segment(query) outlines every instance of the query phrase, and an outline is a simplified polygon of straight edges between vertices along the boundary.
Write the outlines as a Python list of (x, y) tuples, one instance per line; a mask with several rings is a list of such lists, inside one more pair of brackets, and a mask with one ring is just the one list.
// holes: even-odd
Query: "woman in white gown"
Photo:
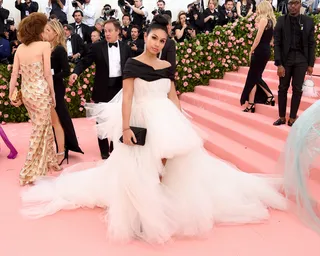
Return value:
[[(104, 103), (86, 106), (90, 116), (95, 116), (98, 123), (98, 135), (104, 139), (107, 135), (117, 142), (122, 135), (124, 143), (118, 143), (110, 157), (102, 164), (89, 169), (73, 172), (66, 170), (57, 178), (40, 179), (35, 185), (22, 193), (22, 200), (26, 207), (22, 210), (24, 215), (35, 218), (43, 217), (64, 209), (73, 209), (83, 207), (101, 207), (105, 209), (105, 219), (109, 238), (124, 241), (138, 238), (151, 243), (164, 243), (173, 237), (201, 235), (211, 230), (215, 223), (237, 224), (258, 222), (269, 218), (268, 207), (282, 210), (286, 210), (286, 200), (278, 190), (282, 184), (282, 179), (249, 174), (240, 171), (220, 160), (212, 157), (205, 150), (201, 139), (189, 121), (181, 112), (173, 81), (175, 74), (169, 74), (169, 62), (158, 60), (157, 55), (163, 48), (167, 39), (166, 20), (161, 16), (157, 16), (149, 28), (145, 37), (146, 49), (143, 54), (134, 59), (128, 60), (123, 75), (124, 82), (122, 103)], [(142, 127), (147, 129), (145, 146), (134, 145), (130, 140), (135, 138), (130, 126)]]

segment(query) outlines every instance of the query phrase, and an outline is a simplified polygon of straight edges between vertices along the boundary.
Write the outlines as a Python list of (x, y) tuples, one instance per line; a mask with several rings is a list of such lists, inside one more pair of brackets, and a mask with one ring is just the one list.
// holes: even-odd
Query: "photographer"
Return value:
[(197, 34), (203, 31), (204, 29), (204, 17), (202, 12), (200, 12), (200, 4), (198, 3), (192, 3), (188, 5), (188, 12), (186, 13), (187, 17), (187, 20), (190, 26), (195, 30), (196, 34)]
[(204, 15), (205, 31), (212, 32), (215, 26), (218, 25), (222, 25), (224, 20), (224, 15), (223, 15), (221, 6), (218, 5), (218, 1), (216, 0), (209, 0), (208, 3), (208, 8), (204, 11)]
[(103, 8), (101, 12), (101, 14), (100, 18), (106, 21), (106, 20), (115, 19), (117, 20), (118, 18), (118, 10), (116, 9), (112, 9), (111, 5), (107, 4), (103, 7)]
[(156, 9), (153, 11), (152, 12), (152, 13), (154, 16), (159, 14), (163, 15), (165, 14), (169, 16), (171, 18), (172, 18), (172, 14), (170, 10), (165, 10), (165, 1), (163, 0), (158, 0), (157, 3), (157, 5), (158, 9)]
[(23, 2), (22, 4), (22, 0), (16, 0), (15, 3), (15, 8), (19, 10), (20, 10), (21, 16), (21, 20), (26, 17), (30, 15), (30, 14), (34, 12), (38, 12), (39, 7), (37, 2), (30, 0), (25, 0), (24, 4)]
[(9, 17), (6, 21), (5, 30), (5, 34), (7, 31), (9, 43), (10, 42), (14, 40), (17, 40), (17, 30), (15, 26), (15, 22), (13, 18)]
[(194, 28), (190, 26), (190, 25), (187, 21), (187, 15), (185, 12), (181, 11), (178, 15), (178, 20), (176, 21), (175, 30), (175, 38), (177, 42), (182, 42), (186, 39), (194, 38), (196, 36), (196, 32)]
[(132, 22), (131, 23), (132, 25), (136, 25), (141, 29), (145, 23), (148, 16), (148, 12), (147, 12), (142, 4), (142, 0), (134, 0), (134, 5), (131, 5), (128, 1), (124, 1), (126, 6), (129, 8), (130, 8), (130, 13)]
[(77, 1), (72, 1), (72, 6), (77, 10), (81, 10), (83, 14), (83, 20), (82, 22), (87, 25), (92, 27), (95, 23), (95, 9), (93, 5), (92, 3), (91, 5), (91, 0), (81, 0)]
[(2, 7), (3, 3), (3, 0), (0, 0), (0, 34), (2, 35), (4, 33), (5, 29), (5, 24), (4, 24), (6, 19), (7, 19), (10, 13), (9, 10), (6, 9)]
[(127, 41), (131, 39), (131, 29), (132, 27), (130, 23), (131, 23), (130, 16), (128, 14), (124, 14), (122, 17), (122, 21), (121, 32), (122, 41)]
[(67, 16), (69, 7), (69, 1), (67, 0), (48, 0), (48, 5), (46, 8), (46, 12), (48, 17), (50, 17), (52, 15), (56, 15), (58, 20), (63, 24), (68, 24)]
[(131, 49), (132, 53), (132, 56), (135, 57), (141, 54), (144, 50), (144, 41), (143, 39), (139, 39), (139, 27), (135, 25), (133, 25), (131, 29), (131, 40), (128, 41), (128, 44)]
[(91, 29), (94, 31), (95, 31), (99, 32), (100, 36), (100, 40), (104, 40), (105, 39), (103, 27), (104, 27), (104, 20), (100, 18), (98, 18), (95, 22), (95, 26)]
[(9, 64), (8, 58), (9, 58), (11, 54), (10, 49), (10, 44), (8, 40), (7, 40), (3, 34), (0, 34), (0, 63), (3, 64)]

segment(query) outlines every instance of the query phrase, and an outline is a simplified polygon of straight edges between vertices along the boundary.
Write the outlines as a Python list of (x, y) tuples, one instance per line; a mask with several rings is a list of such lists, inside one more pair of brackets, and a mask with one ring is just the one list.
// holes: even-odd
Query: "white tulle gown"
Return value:
[[(102, 164), (89, 169), (75, 172), (65, 171), (57, 178), (44, 178), (22, 193), (22, 200), (24, 204), (23, 215), (30, 217), (37, 218), (53, 214), (58, 211), (86, 207), (101, 207), (105, 209), (105, 220), (109, 239), (124, 241), (139, 238), (151, 243), (164, 243), (173, 237), (202, 235), (211, 230), (215, 223), (239, 224), (257, 222), (269, 218), (268, 208), (286, 210), (286, 200), (278, 191), (282, 183), (282, 179), (249, 174), (240, 171), (225, 162), (212, 157), (204, 149), (202, 140), (189, 121), (167, 97), (170, 88), (169, 69), (156, 70), (136, 60), (128, 60), (124, 74), (124, 78), (134, 77), (134, 99), (131, 116), (131, 125), (147, 128), (146, 144), (142, 146), (129, 146), (118, 143), (109, 158)], [(122, 134), (121, 111), (121, 103), (103, 103), (87, 106), (91, 116), (95, 116), (99, 122), (98, 133), (101, 138), (110, 135), (116, 143)], [(168, 158), (165, 168), (162, 164), (161, 158)], [(163, 182), (158, 179), (161, 173)]]

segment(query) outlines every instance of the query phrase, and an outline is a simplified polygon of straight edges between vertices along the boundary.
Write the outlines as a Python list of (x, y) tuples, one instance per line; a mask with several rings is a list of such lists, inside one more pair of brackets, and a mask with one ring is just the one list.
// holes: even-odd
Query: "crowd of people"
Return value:
[[(198, 3), (191, 3), (188, 11), (195, 20), (187, 20), (187, 12), (179, 13), (179, 21), (173, 25), (169, 10), (160, 9), (148, 25), (142, 19), (148, 14), (143, 9), (141, 0), (135, 0), (134, 5), (125, 1), (122, 9), (127, 10), (121, 19), (129, 24), (133, 23), (127, 33), (116, 18), (106, 18), (100, 28), (100, 40), (90, 43), (90, 26), (84, 23), (86, 12), (80, 2), (75, 2), (76, 9), (73, 14), (74, 23), (69, 24), (63, 20), (66, 8), (64, 0), (51, 1), (50, 12), (59, 9), (57, 13), (50, 13), (50, 22), (45, 14), (32, 13), (23, 18), (19, 25), (18, 36), (21, 43), (15, 52), (9, 94), (11, 104), (17, 107), (24, 103), (31, 119), (32, 131), (27, 158), (20, 173), (20, 185), (33, 185), (22, 194), (22, 201), (29, 206), (22, 211), (26, 216), (39, 218), (66, 209), (97, 206), (105, 208), (109, 237), (119, 240), (142, 239), (151, 243), (163, 243), (175, 236), (197, 236), (211, 230), (215, 223), (249, 223), (269, 218), (268, 208), (287, 210), (287, 202), (280, 190), (285, 184), (283, 179), (240, 172), (234, 167), (209, 155), (203, 147), (203, 141), (181, 109), (175, 88), (175, 39), (188, 38), (187, 29), (190, 21), (193, 35), (201, 31), (197, 25), (201, 15)], [(315, 59), (314, 25), (312, 19), (300, 14), (301, 0), (288, 0), (288, 15), (281, 16), (276, 22), (271, 3), (265, 0), (255, 6), (248, 1), (237, 2), (236, 11), (229, 17), (246, 16), (256, 11), (258, 31), (250, 53), (251, 66), (241, 99), (241, 104), (248, 103), (245, 112), (254, 112), (254, 104), (259, 103), (274, 105), (274, 97), (261, 75), (270, 56), (270, 43), (274, 36), (275, 62), (280, 80), (279, 91), (279, 118), (273, 125), (285, 124), (287, 93), (292, 78), (293, 95), (288, 125), (292, 126), (296, 120), (296, 114), (300, 103), (302, 83), (306, 72), (311, 74)], [(60, 171), (70, 151), (82, 153), (64, 98), (65, 90), (63, 79), (69, 76), (69, 84), (75, 83), (82, 72), (94, 63), (96, 67), (92, 96), (93, 103), (86, 105), (88, 116), (96, 118), (97, 124), (98, 142), (103, 163), (98, 165), (92, 163), (91, 168), (71, 172), (67, 169), (57, 178), (41, 179), (49, 170)], [(214, 0), (208, 0), (207, 14), (216, 12)], [(212, 13), (203, 19), (204, 23), (212, 24), (218, 21)], [(16, 88), (17, 80), (20, 75), (22, 79), (21, 90)], [(75, 68), (70, 75), (69, 62), (75, 62)], [(129, 36), (136, 43), (129, 43), (122, 37)], [(231, 1), (226, 1), (226, 13), (231, 6)], [(106, 17), (117, 13), (107, 12)], [(206, 26), (207, 32), (213, 27)], [(86, 22), (93, 24), (87, 17)], [(86, 4), (90, 4), (90, 0), (85, 0)], [(285, 36), (291, 34), (290, 40)]]

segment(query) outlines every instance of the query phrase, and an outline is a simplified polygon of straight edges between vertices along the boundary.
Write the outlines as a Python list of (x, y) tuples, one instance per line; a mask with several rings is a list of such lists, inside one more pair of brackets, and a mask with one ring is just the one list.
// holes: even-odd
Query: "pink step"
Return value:
[[(246, 81), (247, 75), (247, 70), (242, 71), (242, 69), (241, 68), (239, 72), (229, 72), (225, 73), (223, 80), (232, 80), (243, 84), (241, 85), (244, 86)], [(270, 75), (264, 73), (263, 76), (264, 81), (266, 82), (271, 90), (278, 91), (279, 79), (276, 78), (278, 77), (272, 77), (274, 76)], [(320, 77), (314, 77), (313, 80), (315, 84), (316, 89), (319, 93), (320, 96)], [(290, 85), (289, 91), (290, 93), (292, 92), (292, 88)]]
[[(218, 88), (224, 90), (230, 91), (238, 94), (239, 100), (245, 84), (240, 82), (225, 78), (226, 79), (214, 79), (210, 80), (209, 86), (212, 87)], [(314, 102), (320, 99), (320, 97), (315, 98), (305, 97), (303, 96), (301, 100), (300, 106), (299, 109), (304, 110), (311, 106)], [(274, 90), (271, 90), (275, 98), (276, 104), (278, 101), (278, 91)], [(288, 94), (287, 106), (290, 107), (292, 95), (293, 94), (289, 93)]]
[(209, 111), (214, 113), (220, 116), (233, 120), (244, 125), (246, 125), (263, 132), (267, 133), (276, 138), (280, 139), (284, 141), (287, 137), (290, 128), (285, 125), (276, 127), (272, 125), (274, 119), (258, 113), (253, 114), (249, 113), (242, 112), (240, 107), (237, 107), (215, 99), (209, 98), (199, 94), (193, 93), (185, 93), (181, 95), (180, 100)]
[[(208, 150), (209, 154), (219, 158), (228, 162), (234, 165), (242, 171), (249, 173), (274, 174), (282, 174), (282, 170), (277, 170), (276, 167), (277, 162), (256, 151), (237, 142), (222, 134), (212, 130), (205, 126), (199, 123), (194, 119), (191, 121), (202, 130), (207, 136), (204, 145), (207, 150)], [(314, 198), (320, 203), (320, 181), (318, 173), (320, 172), (317, 169), (314, 176), (311, 172), (311, 178), (309, 181), (310, 191)], [(194, 112), (198, 110), (193, 106), (181, 100), (181, 104), (184, 110), (192, 116)]]
[[(275, 162), (269, 158), (231, 139), (200, 124), (193, 120), (191, 121), (208, 135), (205, 141), (205, 148), (214, 155), (218, 157), (223, 160), (227, 161), (234, 165), (239, 169), (245, 172), (251, 173), (255, 173), (276, 174)], [(182, 101), (183, 108), (189, 113), (189, 109), (190, 105)], [(248, 161), (248, 159), (255, 159), (252, 161)]]
[[(227, 90), (223, 90), (212, 86), (196, 86), (195, 89), (195, 93), (214, 99), (218, 100), (222, 102), (227, 103), (234, 106), (240, 107), (240, 95), (237, 93), (231, 92)], [(278, 117), (278, 107), (276, 106), (270, 106), (262, 104), (258, 104), (254, 107), (256, 107), (256, 113), (259, 113), (267, 116), (271, 118), (275, 121)], [(290, 109), (288, 106), (287, 111), (287, 116), (290, 110)], [(300, 109), (298, 113), (299, 116), (302, 112)], [(218, 81), (222, 81), (224, 80), (220, 80)], [(214, 80), (217, 81), (219, 80)]]
[(208, 111), (186, 103), (183, 106), (188, 113), (190, 113), (194, 120), (196, 122), (211, 129), (216, 132), (224, 135), (235, 141), (272, 159), (278, 159), (281, 151), (284, 145), (284, 141), (274, 137), (268, 134), (245, 125), (218, 115), (214, 113)]

